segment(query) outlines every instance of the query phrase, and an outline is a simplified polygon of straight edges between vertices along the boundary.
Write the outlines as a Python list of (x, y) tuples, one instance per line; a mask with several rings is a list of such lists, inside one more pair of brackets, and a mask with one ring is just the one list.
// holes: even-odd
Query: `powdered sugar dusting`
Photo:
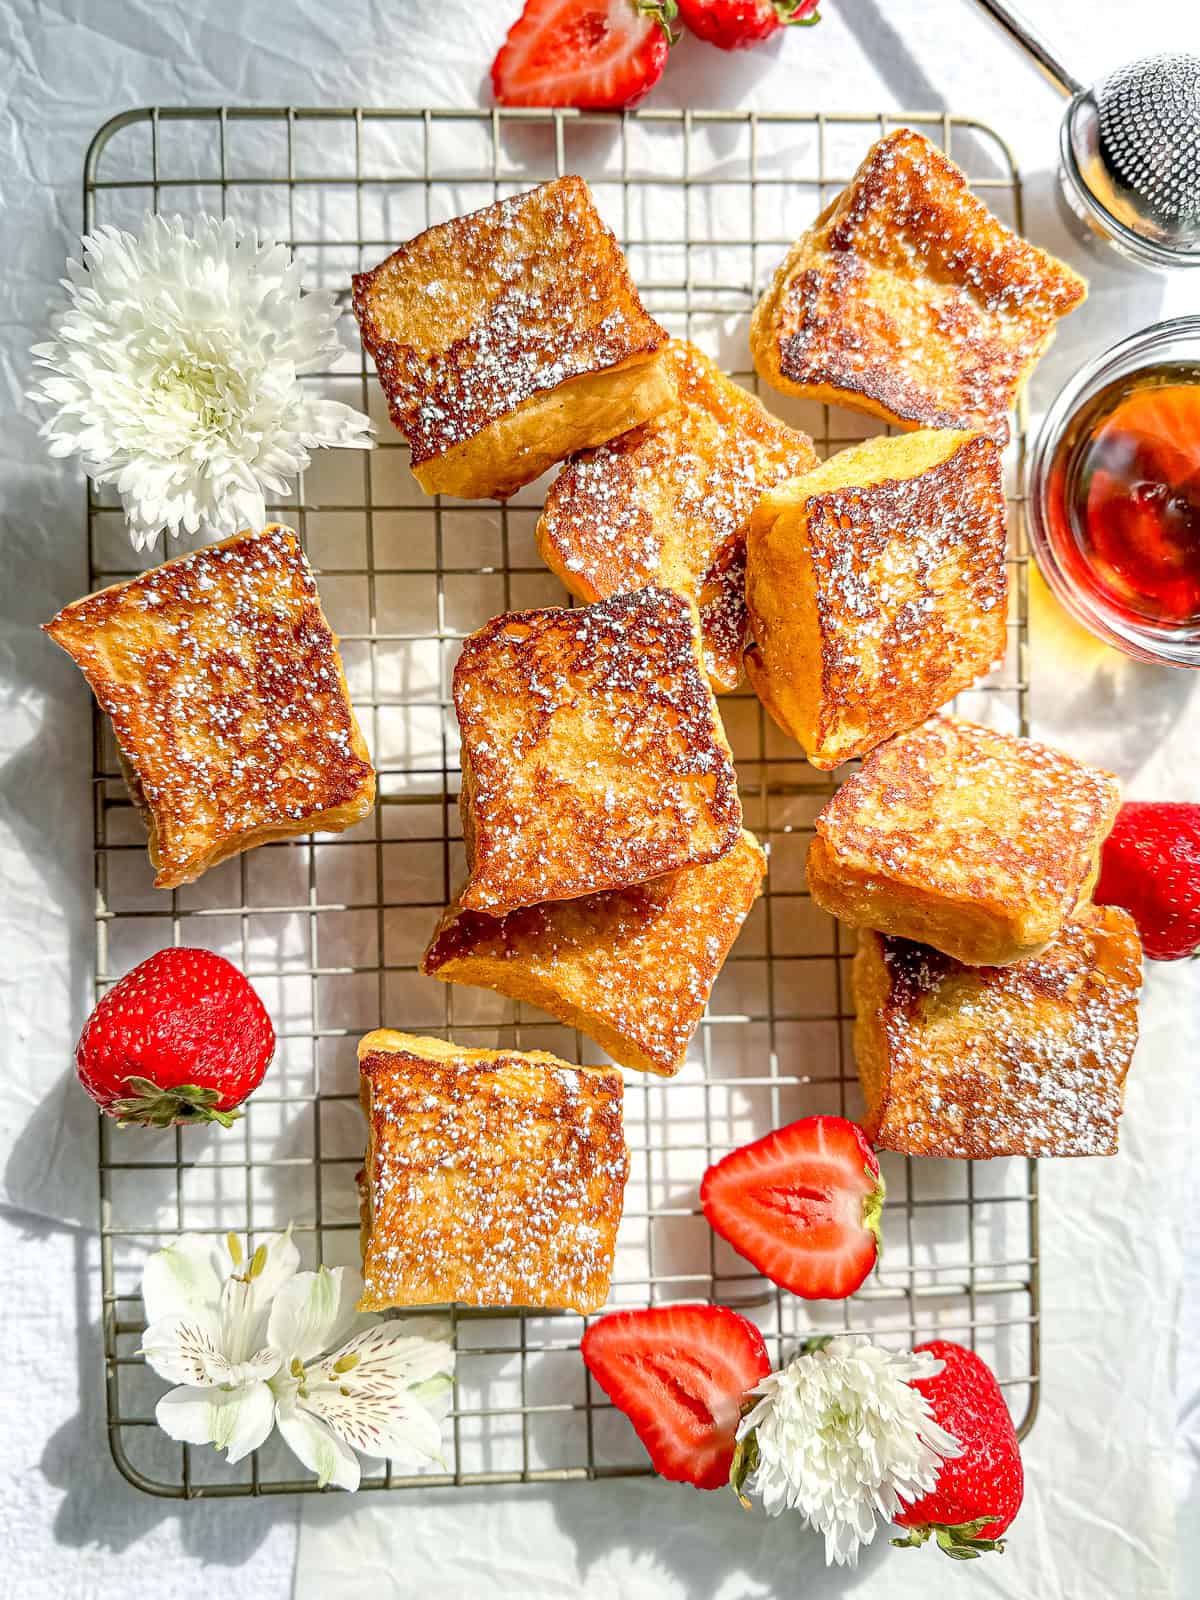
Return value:
[[(988, 437), (966, 439), (946, 460), (918, 475), (815, 495), (804, 506), (820, 633), (821, 703), (815, 719), (821, 741), (842, 760), (874, 745), (893, 732), (913, 725), (1003, 658), (1006, 645), (1006, 509), (997, 449)], [(791, 596), (775, 597), (786, 615)], [(769, 637), (761, 645), (769, 669)]]
[(454, 698), (462, 735), (464, 831), (472, 870), (463, 905), (492, 912), (639, 883), (677, 868), (713, 860), (733, 844), (742, 823), (732, 760), (700, 663), (694, 613), (683, 597), (651, 587), (574, 610), (554, 608), (499, 617), (467, 641), (454, 676)]
[(705, 668), (715, 688), (729, 689), (736, 687), (743, 656), (749, 641), (750, 624), (745, 595), (747, 551), (744, 537), (735, 537), (717, 552), (701, 582), (698, 599), (700, 614)]
[(837, 859), (874, 875), (873, 888), (879, 895), (896, 894), (901, 905), (911, 886), (954, 899), (1002, 907), (1046, 927), (1039, 937), (1050, 938), (1075, 904), (1120, 801), (1117, 779), (1036, 741), (1016, 738), (969, 722), (936, 716), (875, 750), (821, 810), (815, 825)]
[(368, 1054), (361, 1068), (368, 1090), (370, 1138), (366, 1173), (369, 1225), (364, 1256), (365, 1298), (375, 1306), (457, 1302), (475, 1305), (560, 1307), (590, 1312), (605, 1301), (628, 1167), (621, 1115), (622, 1081), (618, 1071), (572, 1067), (549, 1058), (502, 1052), (483, 1060), (466, 1053), (441, 1061), (403, 1052)]
[(276, 824), (290, 828), (335, 807), (360, 799), (353, 821), (371, 805), (371, 766), (358, 752), (358, 731), (344, 687), (335, 641), (323, 617), (313, 575), (292, 531), (275, 527), (201, 549), (67, 607), (47, 628), (76, 658), (106, 713), (156, 827), (160, 883), (187, 882), (218, 842)]
[(500, 919), (452, 906), (441, 922), (421, 969), (447, 981), (479, 985), (536, 1005), (589, 1034), (624, 1065), (670, 1075), (678, 1071), (721, 967), (758, 892), (766, 863), (758, 843), (746, 835), (718, 861), (673, 873), (636, 887), (520, 909)]
[(363, 340), (374, 359), (393, 420), (411, 443), (413, 463), (418, 465), (473, 436), (535, 396), (552, 390), (572, 378), (605, 370), (657, 350), (667, 335), (644, 311), (612, 232), (602, 223), (583, 180), (567, 176), (426, 231), (354, 281), (354, 304)]
[(1006, 229), (970, 191), (960, 170), (931, 141), (910, 129), (899, 129), (874, 145), (831, 216), (804, 236), (783, 266), (767, 302), (773, 312), (770, 336), (780, 371), (789, 384), (835, 388), (881, 406), (896, 417), (930, 426), (985, 426), (1001, 439), (1007, 436), (1006, 417), (1021, 381), (1052, 335), (1055, 321), (1081, 301), (1087, 287), (1068, 267)]
[(1116, 1148), (1123, 1087), (1137, 1037), (1136, 1002), (1141, 980), (1139, 943), (1130, 918), (1109, 908), (1091, 908), (1065, 924), (1058, 939), (1039, 956), (1004, 968), (969, 968), (923, 946), (884, 936), (879, 939), (890, 991), (884, 1017), (888, 1083), (878, 1145), (910, 1153), (974, 1158), (1002, 1155), (1054, 1156), (1111, 1154)]
[(681, 402), (677, 409), (569, 462), (551, 487), (538, 533), (544, 551), (574, 594), (593, 600), (657, 582), (681, 590), (700, 604), (706, 669), (718, 689), (736, 687), (747, 631), (744, 592), (745, 534), (749, 518), (764, 490), (812, 468), (817, 460), (809, 438), (772, 418), (753, 396), (738, 388), (690, 344), (672, 339), (664, 354)]

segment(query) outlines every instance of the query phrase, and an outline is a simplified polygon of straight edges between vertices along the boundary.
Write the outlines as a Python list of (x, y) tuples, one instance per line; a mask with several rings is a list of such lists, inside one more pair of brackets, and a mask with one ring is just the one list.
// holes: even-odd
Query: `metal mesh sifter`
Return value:
[(1072, 212), (1094, 233), (1132, 261), (1163, 270), (1200, 266), (1200, 54), (1179, 50), (1136, 60), (1114, 71), (1089, 88), (1074, 76), (1024, 17), (1005, 0), (977, 0), (1027, 52), (1054, 85), (1071, 99), (1059, 131), (1062, 192)]

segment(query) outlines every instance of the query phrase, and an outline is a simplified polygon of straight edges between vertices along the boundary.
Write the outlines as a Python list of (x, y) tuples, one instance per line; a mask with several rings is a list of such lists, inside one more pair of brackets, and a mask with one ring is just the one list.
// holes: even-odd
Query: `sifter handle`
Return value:
[(1086, 87), (1067, 70), (1036, 31), (1017, 11), (1002, 0), (977, 0), (978, 4), (1006, 29), (1009, 34), (1035, 61), (1052, 84), (1069, 98), (1081, 93)]

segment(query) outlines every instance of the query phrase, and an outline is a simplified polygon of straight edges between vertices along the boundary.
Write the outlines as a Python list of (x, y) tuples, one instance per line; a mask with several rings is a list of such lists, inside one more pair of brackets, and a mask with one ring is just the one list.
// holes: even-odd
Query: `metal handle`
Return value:
[(1041, 37), (1019, 13), (1001, 0), (977, 0), (978, 4), (1003, 26), (1010, 35), (1034, 60), (1052, 84), (1068, 98), (1081, 93), (1086, 87), (1061, 63)]

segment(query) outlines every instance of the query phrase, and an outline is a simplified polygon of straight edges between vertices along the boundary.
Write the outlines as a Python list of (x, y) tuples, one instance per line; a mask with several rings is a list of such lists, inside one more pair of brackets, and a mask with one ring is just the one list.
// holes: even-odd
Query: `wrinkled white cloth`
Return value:
[[(91, 961), (90, 711), (76, 670), (34, 628), (85, 587), (82, 483), (75, 469), (48, 462), (25, 403), (28, 346), (44, 333), (47, 300), (79, 233), (81, 156), (96, 128), (116, 110), (147, 103), (472, 105), (517, 0), (297, 0), (283, 8), (274, 0), (0, 0), (0, 130), (5, 164), (0, 189), (0, 388), (6, 425), (0, 432), (0, 870), (5, 928), (0, 1055), (0, 1200), (41, 1218), (6, 1217), (0, 1280), (10, 1344), (11, 1403), (0, 1410), (0, 1589), (22, 1594), (202, 1596), (217, 1581), (264, 1600), (288, 1594), (297, 1518), (301, 1526), (295, 1593), (304, 1600), (360, 1595), (695, 1596), (902, 1595), (968, 1583), (992, 1595), (1156, 1600), (1172, 1592), (1172, 1470), (1182, 1503), (1183, 1572), (1199, 1569), (1200, 1343), (1179, 1301), (1200, 1275), (1188, 1154), (1194, 1140), (1199, 1021), (1190, 970), (1152, 967), (1118, 1159), (1043, 1165), (1044, 1396), (1027, 1452), (1029, 1503), (1006, 1558), (954, 1569), (930, 1552), (867, 1555), (857, 1574), (824, 1575), (817, 1540), (683, 1489), (646, 1481), (537, 1489), (180, 1505), (143, 1498), (115, 1477), (105, 1448), (95, 1252), (81, 1235), (52, 1225), (94, 1222), (94, 1121), (70, 1074), (70, 1050), (88, 1004)], [(1059, 102), (1037, 74), (969, 0), (826, 0), (823, 25), (736, 57), (685, 40), (652, 104), (790, 109), (947, 109), (976, 115), (1010, 141), (1026, 179), (1029, 232), (1042, 242), (1065, 249), (1049, 196)], [(1200, 744), (1200, 707), (1191, 677), (1138, 667), (1089, 650), (1040, 608), (1034, 629), (1035, 729), (1122, 771), (1133, 794), (1188, 797), (1186, 762)], [(1145, 7), (1135, 18), (1120, 0), (1065, 0), (1041, 19), (1077, 76), (1090, 79), (1128, 55), (1180, 42), (1185, 8)], [(1033, 401), (1043, 404), (1075, 363), (1122, 332), (1187, 304), (1187, 285), (1146, 279), (1136, 295), (1099, 284), (1038, 372)], [(1172, 1468), (1172, 1371), (1176, 1364), (1180, 1425)]]

